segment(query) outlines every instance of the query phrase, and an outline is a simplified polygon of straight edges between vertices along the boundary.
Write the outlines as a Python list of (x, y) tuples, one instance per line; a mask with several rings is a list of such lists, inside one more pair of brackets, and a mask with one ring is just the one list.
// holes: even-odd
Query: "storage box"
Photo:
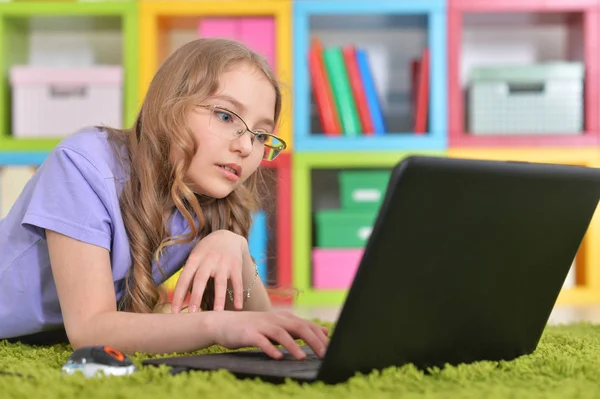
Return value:
[(369, 170), (363, 170), (359, 171), (343, 171), (339, 173), (340, 194), (341, 208), (349, 210), (377, 210), (380, 206), (386, 191), (391, 172), (387, 171)]
[(582, 63), (559, 62), (542, 64), (515, 66), (481, 67), (474, 69), (472, 73), (468, 100), (469, 132), (474, 135), (501, 134), (554, 134), (569, 135), (580, 134), (584, 129), (584, 67)]
[(12, 135), (16, 137), (59, 137), (68, 135), (86, 126), (95, 125), (104, 125), (119, 128), (123, 125), (123, 113), (122, 66), (102, 66), (78, 68), (18, 66), (12, 68), (10, 74), (12, 89)]
[(369, 239), (377, 214), (377, 211), (350, 211), (333, 209), (335, 210), (325, 210), (316, 212), (316, 246), (320, 247), (335, 248), (349, 248), (364, 247)]
[(318, 289), (349, 289), (360, 263), (363, 253), (363, 249), (323, 249), (315, 248), (312, 253), (312, 287)]

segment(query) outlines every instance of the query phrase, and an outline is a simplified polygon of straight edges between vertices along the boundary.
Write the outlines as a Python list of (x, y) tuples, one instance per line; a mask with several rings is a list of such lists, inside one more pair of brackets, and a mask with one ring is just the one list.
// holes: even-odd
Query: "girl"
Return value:
[[(273, 344), (280, 344), (299, 359), (306, 356), (293, 339), (301, 338), (319, 355), (323, 355), (327, 344), (327, 329), (287, 313), (273, 313), (266, 289), (258, 277), (247, 243), (252, 212), (258, 208), (259, 165), (263, 159), (272, 160), (285, 148), (285, 143), (273, 134), (281, 111), (281, 94), (277, 81), (265, 60), (238, 42), (221, 39), (200, 39), (184, 45), (165, 61), (152, 81), (134, 126), (130, 129), (87, 128), (63, 140), (45, 160), (0, 225), (0, 338), (33, 342), (35, 338), (63, 330), (74, 348), (91, 345), (109, 345), (125, 351), (157, 353), (191, 351), (216, 344), (229, 348), (257, 346), (276, 359), (283, 355)], [(182, 267), (170, 312), (155, 312), (160, 298), (158, 286)], [(191, 293), (187, 312), (180, 312), (187, 293)]]

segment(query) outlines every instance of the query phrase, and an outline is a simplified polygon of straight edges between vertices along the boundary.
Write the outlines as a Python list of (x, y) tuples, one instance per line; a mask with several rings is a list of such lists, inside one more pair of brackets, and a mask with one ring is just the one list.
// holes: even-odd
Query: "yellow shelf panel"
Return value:
[(293, 124), (291, 99), (292, 95), (292, 20), (292, 3), (288, 0), (264, 0), (262, 1), (232, 1), (224, 5), (222, 1), (144, 1), (139, 3), (140, 17), (140, 38), (139, 55), (140, 59), (139, 80), (139, 97), (141, 101), (145, 95), (147, 89), (162, 60), (161, 44), (164, 39), (164, 32), (169, 30), (176, 26), (187, 26), (193, 18), (221, 16), (226, 17), (259, 16), (272, 16), (275, 21), (275, 49), (276, 53), (275, 72), (282, 85), (283, 97), (281, 123), (278, 129), (279, 134), (288, 144), (288, 150), (293, 149), (292, 136), (291, 132)]
[(504, 160), (534, 162), (542, 162), (583, 165), (594, 167), (600, 165), (600, 149), (594, 148), (479, 148), (457, 149), (450, 148), (447, 152), (449, 157), (476, 159)]
[(577, 287), (575, 288), (562, 290), (558, 297), (557, 302), (558, 305), (589, 305), (600, 304), (600, 291), (591, 289)]

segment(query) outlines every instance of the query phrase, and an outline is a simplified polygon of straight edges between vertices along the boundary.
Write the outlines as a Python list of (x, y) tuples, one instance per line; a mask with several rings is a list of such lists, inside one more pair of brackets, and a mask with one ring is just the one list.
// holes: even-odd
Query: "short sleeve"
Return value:
[(41, 238), (45, 239), (45, 229), (49, 229), (81, 241), (102, 247), (110, 250), (112, 233), (111, 210), (111, 199), (108, 193), (106, 182), (107, 177), (102, 175), (98, 169), (85, 157), (75, 151), (65, 148), (57, 147), (48, 157), (38, 171), (38, 176), (32, 181), (31, 196), (24, 212), (22, 223), (25, 228)]

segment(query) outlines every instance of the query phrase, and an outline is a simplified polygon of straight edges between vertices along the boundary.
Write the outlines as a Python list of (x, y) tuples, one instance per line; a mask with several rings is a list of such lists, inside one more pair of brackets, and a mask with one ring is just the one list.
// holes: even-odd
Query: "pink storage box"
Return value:
[(313, 287), (319, 289), (348, 289), (354, 278), (364, 251), (362, 248), (338, 249), (314, 248), (312, 252), (312, 261), (313, 267), (312, 271), (313, 283)]
[(77, 68), (21, 66), (11, 68), (10, 75), (12, 90), (12, 135), (16, 137), (59, 137), (68, 135), (86, 126), (95, 125), (106, 125), (119, 128), (123, 125), (123, 89), (123, 72), (121, 66), (100, 66)]

